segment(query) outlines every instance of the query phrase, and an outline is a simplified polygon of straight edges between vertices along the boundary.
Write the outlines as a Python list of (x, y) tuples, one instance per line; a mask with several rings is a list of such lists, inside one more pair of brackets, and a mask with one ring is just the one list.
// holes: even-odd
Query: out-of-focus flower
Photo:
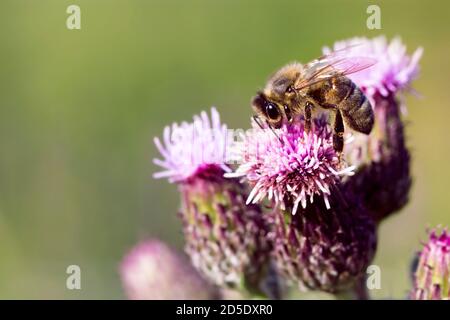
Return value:
[(352, 289), (365, 275), (366, 269), (372, 260), (376, 249), (377, 240), (375, 224), (372, 219), (358, 203), (355, 197), (345, 197), (337, 191), (330, 196), (331, 209), (327, 210), (323, 202), (317, 200), (311, 205), (299, 209), (299, 213), (294, 216), (275, 209), (272, 215), (275, 230), (273, 236), (275, 257), (279, 270), (292, 282), (298, 285), (301, 290), (309, 289), (337, 293)]
[[(350, 75), (351, 79), (363, 90), (370, 100), (374, 109), (375, 119), (375, 125), (370, 135), (353, 134), (351, 145), (345, 147), (345, 158), (349, 164), (356, 167), (355, 176), (347, 180), (346, 186), (348, 193), (361, 194), (364, 204), (377, 222), (402, 208), (407, 202), (411, 185), (410, 166), (410, 155), (405, 143), (404, 134), (404, 128), (402, 120), (398, 94), (403, 90), (411, 88), (411, 83), (418, 75), (420, 58), (423, 52), (422, 48), (418, 48), (411, 57), (407, 55), (406, 48), (398, 37), (388, 42), (385, 37), (381, 36), (373, 39), (361, 38), (355, 38), (338, 42), (333, 46), (333, 50), (344, 50), (345, 57), (366, 57), (375, 59), (377, 63), (369, 68)], [(328, 53), (331, 49), (325, 48), (323, 52)]]
[(411, 299), (418, 300), (446, 300), (450, 299), (450, 233), (445, 229), (439, 235), (438, 231), (434, 230), (430, 232), (428, 241), (424, 245), (422, 250), (419, 254), (419, 257), (416, 269), (414, 275), (414, 286), (410, 295)]
[(373, 102), (373, 97), (378, 94), (384, 97), (394, 94), (401, 90), (410, 88), (410, 82), (417, 77), (419, 70), (419, 61), (423, 52), (423, 48), (418, 48), (411, 57), (406, 54), (406, 47), (398, 37), (389, 42), (383, 35), (372, 39), (361, 37), (352, 38), (347, 40), (336, 42), (332, 48), (324, 48), (323, 51), (326, 54), (334, 50), (345, 50), (345, 57), (364, 57), (376, 59), (377, 63), (371, 67), (353, 74), (349, 76), (365, 93)]
[(137, 245), (126, 255), (121, 264), (120, 269), (120, 274), (127, 297), (134, 300), (175, 300), (214, 299), (218, 297), (218, 293), (217, 289), (207, 282), (192, 266), (186, 258), (164, 243), (158, 240), (147, 240)]
[(205, 112), (199, 117), (195, 117), (192, 124), (184, 123), (180, 126), (174, 124), (171, 129), (166, 129), (164, 135), (164, 147), (157, 138), (155, 141), (165, 161), (156, 160), (155, 162), (168, 170), (158, 174), (154, 177), (167, 177), (178, 184), (182, 197), (181, 218), (183, 222), (186, 242), (185, 248), (194, 266), (208, 279), (219, 286), (244, 289), (250, 291), (259, 289), (267, 272), (270, 247), (267, 237), (267, 228), (258, 205), (245, 205), (246, 188), (235, 179), (228, 179), (223, 176), (230, 169), (223, 163), (226, 156), (226, 127), (221, 124), (217, 111), (212, 108), (212, 126)]
[(253, 187), (246, 203), (257, 203), (266, 197), (280, 206), (282, 210), (292, 209), (292, 214), (296, 213), (299, 206), (306, 208), (308, 202), (312, 203), (316, 195), (320, 195), (327, 208), (330, 208), (329, 199), (332, 187), (340, 182), (343, 177), (352, 175), (354, 167), (344, 167), (333, 147), (332, 131), (324, 114), (314, 120), (312, 130), (307, 134), (304, 129), (303, 121), (295, 125), (285, 126), (275, 131), (276, 135), (269, 129), (258, 129), (255, 125), (253, 130), (248, 131), (242, 141), (236, 144), (242, 163), (235, 172), (226, 174), (227, 177), (246, 177)]

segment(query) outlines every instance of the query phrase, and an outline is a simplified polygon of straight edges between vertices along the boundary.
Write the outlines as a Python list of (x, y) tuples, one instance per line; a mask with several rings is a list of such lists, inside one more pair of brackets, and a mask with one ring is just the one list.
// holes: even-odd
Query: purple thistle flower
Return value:
[(175, 123), (170, 126), (165, 127), (163, 137), (164, 145), (158, 137), (153, 140), (164, 160), (154, 159), (154, 163), (164, 169), (164, 170), (154, 174), (154, 178), (168, 178), (170, 182), (183, 182), (207, 169), (211, 166), (219, 168), (226, 172), (230, 171), (229, 167), (225, 165), (227, 140), (227, 125), (221, 124), (219, 114), (215, 108), (211, 108), (211, 121), (206, 112), (202, 112), (199, 117), (195, 115), (192, 123), (183, 122), (180, 124)]
[(224, 174), (231, 171), (224, 163), (227, 155), (227, 128), (220, 121), (218, 112), (213, 108), (211, 112), (212, 122), (204, 111), (200, 117), (195, 116), (193, 123), (174, 124), (171, 128), (166, 128), (164, 134), (164, 145), (156, 138), (155, 142), (165, 160), (154, 161), (166, 170), (153, 175), (157, 178), (168, 177), (170, 182), (177, 182), (182, 198), (181, 216), (186, 241), (185, 248), (194, 266), (212, 283), (224, 287), (258, 291), (267, 274), (270, 251), (270, 244), (266, 238), (267, 228), (262, 216), (260, 207), (256, 205), (247, 206), (244, 201), (247, 196), (245, 187), (235, 179), (224, 178)]
[(292, 214), (296, 213), (299, 205), (304, 209), (308, 202), (312, 203), (316, 195), (320, 195), (328, 209), (330, 208), (329, 199), (332, 187), (340, 182), (344, 176), (352, 176), (354, 167), (347, 167), (341, 168), (342, 163), (333, 147), (332, 131), (324, 114), (314, 120), (314, 125), (309, 134), (304, 131), (303, 121), (297, 125), (285, 126), (276, 130), (276, 136), (271, 130), (254, 128), (245, 135), (244, 140), (236, 145), (242, 162), (235, 172), (226, 174), (227, 177), (240, 177), (245, 176), (253, 187), (246, 203), (257, 203), (267, 197), (279, 204), (282, 210), (292, 207)]
[(422, 251), (419, 254), (419, 260), (414, 275), (414, 287), (410, 295), (411, 299), (418, 300), (446, 300), (450, 299), (450, 234), (445, 228), (439, 235), (436, 230), (430, 231), (428, 242), (424, 244)]
[(417, 76), (419, 71), (419, 67), (418, 63), (423, 53), (423, 48), (418, 48), (411, 57), (406, 54), (406, 48), (398, 37), (389, 42), (383, 35), (372, 39), (358, 37), (342, 41), (336, 42), (332, 48), (325, 47), (322, 51), (326, 54), (334, 50), (340, 50), (346, 48), (345, 55), (348, 57), (361, 57), (374, 58), (377, 62), (374, 66), (353, 74), (349, 76), (365, 93), (373, 102), (373, 96), (380, 95), (383, 97), (387, 97), (392, 94), (396, 94), (399, 90), (410, 89), (410, 84)]
[(192, 266), (186, 258), (164, 243), (158, 240), (147, 240), (135, 246), (124, 258), (120, 266), (120, 274), (125, 291), (128, 298), (134, 300), (166, 300), (185, 299), (189, 300), (206, 299), (214, 299), (218, 297), (218, 290), (203, 279), (200, 275)]
[(300, 290), (319, 290), (334, 293), (350, 290), (358, 285), (364, 278), (366, 269), (374, 257), (377, 242), (376, 227), (372, 219), (358, 202), (355, 196), (349, 195), (344, 198), (343, 194), (336, 192), (330, 195), (331, 209), (327, 210), (321, 200), (304, 208), (299, 208), (300, 213), (294, 216), (275, 209), (271, 215), (272, 223), (275, 227), (273, 235), (275, 259), (279, 270), (291, 283), (298, 285)]

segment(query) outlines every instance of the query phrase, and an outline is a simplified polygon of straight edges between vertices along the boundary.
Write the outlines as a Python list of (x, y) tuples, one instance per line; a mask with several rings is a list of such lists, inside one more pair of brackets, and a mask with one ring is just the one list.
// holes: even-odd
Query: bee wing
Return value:
[(363, 70), (372, 66), (377, 62), (375, 59), (366, 57), (346, 57), (345, 54), (349, 48), (345, 48), (340, 50), (332, 52), (317, 59), (309, 63), (304, 66), (305, 74), (294, 85), (295, 90), (299, 90), (322, 81), (332, 78), (344, 76)]

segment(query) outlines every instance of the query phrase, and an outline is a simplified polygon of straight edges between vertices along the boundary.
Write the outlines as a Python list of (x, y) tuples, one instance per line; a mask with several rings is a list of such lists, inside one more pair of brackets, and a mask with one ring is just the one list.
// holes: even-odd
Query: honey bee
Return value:
[(346, 58), (344, 49), (323, 56), (304, 65), (297, 62), (286, 65), (272, 75), (268, 81), (263, 91), (258, 92), (252, 101), (252, 107), (256, 113), (255, 120), (261, 127), (260, 118), (264, 119), (267, 125), (273, 130), (279, 128), (284, 124), (296, 123), (299, 115), (303, 114), (305, 131), (309, 132), (311, 125), (311, 120), (313, 109), (320, 108), (331, 110), (335, 113), (333, 129), (333, 147), (339, 153), (343, 152), (344, 142), (344, 124), (354, 130), (366, 134), (370, 133), (374, 124), (374, 116), (371, 104), (361, 90), (347, 75), (354, 73), (372, 66), (376, 61), (370, 58), (356, 57)]

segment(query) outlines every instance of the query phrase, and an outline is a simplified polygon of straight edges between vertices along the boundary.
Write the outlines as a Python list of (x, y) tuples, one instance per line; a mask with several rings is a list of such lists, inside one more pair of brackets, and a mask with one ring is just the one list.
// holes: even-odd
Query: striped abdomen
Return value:
[(340, 110), (344, 120), (347, 125), (354, 130), (362, 133), (369, 134), (372, 129), (374, 122), (374, 116), (372, 106), (361, 90), (347, 77), (331, 78), (311, 87), (308, 94), (316, 103), (324, 108), (336, 108)]

